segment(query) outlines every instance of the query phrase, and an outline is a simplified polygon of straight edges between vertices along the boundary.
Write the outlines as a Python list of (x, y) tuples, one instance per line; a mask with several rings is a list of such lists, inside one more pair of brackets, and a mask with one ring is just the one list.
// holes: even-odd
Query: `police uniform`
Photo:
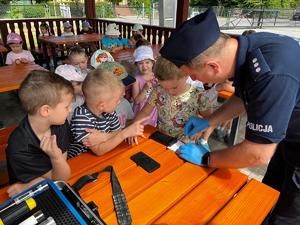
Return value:
[[(292, 38), (285, 36), (269, 33), (262, 32), (238, 37), (238, 49), (234, 80), (235, 94), (243, 100), (247, 112), (248, 120), (246, 124), (246, 131), (245, 138), (250, 141), (262, 144), (279, 143), (276, 151), (270, 162), (265, 176), (263, 182), (281, 192), (279, 200), (268, 221), (271, 224), (300, 224), (300, 60), (300, 43)], [(168, 59), (178, 66), (189, 63), (194, 58), (213, 44), (219, 36), (219, 29), (215, 15), (211, 9), (195, 17), (181, 25), (171, 36), (166, 42), (160, 52), (162, 56)], [(184, 48), (179, 51), (175, 46), (179, 46), (184, 39), (185, 42)]]
[(270, 162), (265, 176), (263, 182), (272, 187), (280, 191), (281, 195), (272, 215), (269, 221), (275, 224), (300, 224), (300, 116), (300, 65), (299, 61), (300, 55), (300, 42), (291, 38), (275, 34), (261, 32), (253, 34), (249, 36), (241, 36), (238, 38), (239, 44), (238, 56), (236, 68), (236, 73), (234, 79), (235, 93), (238, 97), (242, 98), (247, 112), (248, 120), (246, 124), (246, 131), (245, 138), (250, 141), (263, 144), (274, 143), (279, 143), (275, 154), (272, 158)]

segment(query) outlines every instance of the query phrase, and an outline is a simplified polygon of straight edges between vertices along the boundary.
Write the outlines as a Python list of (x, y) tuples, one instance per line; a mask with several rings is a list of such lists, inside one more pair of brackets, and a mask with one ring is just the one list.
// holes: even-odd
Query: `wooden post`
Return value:
[(86, 18), (91, 19), (95, 19), (96, 17), (96, 11), (95, 0), (85, 0), (85, 10)]
[(189, 4), (189, 0), (177, 0), (177, 7), (176, 24), (176, 28), (188, 18)]

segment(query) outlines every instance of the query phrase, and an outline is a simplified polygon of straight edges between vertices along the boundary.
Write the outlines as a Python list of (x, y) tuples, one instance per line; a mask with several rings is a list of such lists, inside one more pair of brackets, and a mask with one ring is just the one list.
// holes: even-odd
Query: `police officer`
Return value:
[(260, 165), (269, 163), (263, 182), (282, 192), (278, 202), (269, 219), (268, 224), (300, 224), (300, 87), (300, 43), (292, 38), (285, 36), (262, 32), (256, 33), (246, 36), (231, 37), (220, 32), (216, 16), (212, 10), (208, 9), (207, 11), (185, 22), (173, 32), (160, 51), (161, 55), (172, 62), (184, 72), (188, 74), (193, 78), (203, 82), (218, 83), (231, 78), (235, 87), (235, 95), (228, 100), (222, 107), (206, 119), (192, 117), (185, 126), (185, 135), (192, 136), (210, 126), (215, 126), (222, 122), (236, 117), (246, 110), (248, 119), (246, 126), (245, 140), (239, 144), (219, 151), (209, 152), (201, 146), (192, 143), (184, 145), (177, 151), (178, 155), (186, 160), (196, 164), (219, 168), (240, 168)]

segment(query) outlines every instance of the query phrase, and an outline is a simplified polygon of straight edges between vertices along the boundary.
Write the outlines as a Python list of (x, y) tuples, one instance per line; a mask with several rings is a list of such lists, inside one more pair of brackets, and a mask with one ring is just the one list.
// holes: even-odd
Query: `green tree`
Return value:
[(0, 4), (2, 5), (11, 3), (10, 2), (10, 0), (0, 0)]

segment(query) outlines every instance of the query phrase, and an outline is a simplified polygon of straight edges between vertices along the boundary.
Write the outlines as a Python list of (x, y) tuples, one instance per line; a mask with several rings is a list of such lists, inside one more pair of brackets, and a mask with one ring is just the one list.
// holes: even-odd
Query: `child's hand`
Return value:
[(22, 64), (21, 59), (16, 59), (15, 62), (15, 64), (21, 64), (21, 62)]
[(146, 117), (136, 121), (132, 124), (126, 128), (125, 127), (126, 132), (126, 136), (129, 137), (141, 136), (145, 138), (143, 134), (144, 132), (144, 124), (143, 124), (148, 118), (149, 120), (149, 116)]
[(26, 64), (29, 63), (29, 60), (25, 58), (21, 58), (20, 60), (22, 61), (20, 62)]
[(56, 135), (52, 135), (49, 137), (44, 136), (41, 141), (40, 143), (40, 147), (51, 159), (52, 160), (57, 160), (62, 158), (63, 156), (62, 151), (58, 148), (56, 140)]
[(138, 137), (136, 136), (134, 137), (130, 137), (126, 139), (125, 138), (125, 142), (126, 142), (130, 145), (134, 145), (134, 144), (138, 145)]
[(87, 137), (82, 140), (82, 143), (86, 146), (88, 147), (96, 145), (104, 142), (108, 140), (109, 136), (107, 133), (101, 132), (95, 129), (93, 129), (87, 128), (86, 131), (90, 134)]
[(8, 196), (11, 198), (15, 196), (23, 191), (29, 187), (28, 184), (16, 183), (12, 185), (7, 189)]

